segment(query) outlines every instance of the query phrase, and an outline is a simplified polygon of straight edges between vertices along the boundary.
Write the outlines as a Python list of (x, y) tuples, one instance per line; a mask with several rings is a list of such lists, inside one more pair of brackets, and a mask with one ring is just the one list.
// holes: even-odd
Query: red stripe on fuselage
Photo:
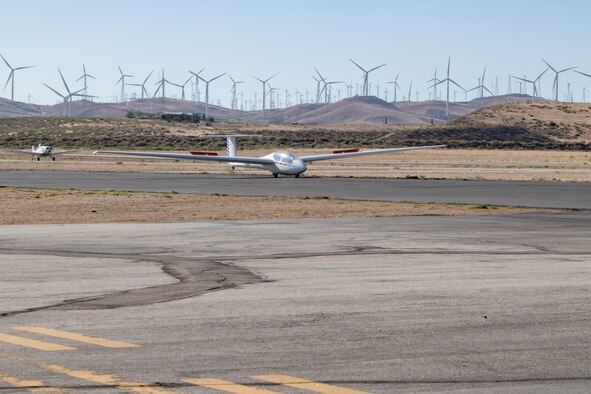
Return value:
[(359, 151), (359, 149), (346, 149), (342, 150), (336, 150), (331, 153), (335, 154), (350, 153), (354, 153)]
[(194, 151), (190, 152), (191, 155), (195, 155), (212, 156), (218, 156), (218, 153), (214, 152), (193, 152)]

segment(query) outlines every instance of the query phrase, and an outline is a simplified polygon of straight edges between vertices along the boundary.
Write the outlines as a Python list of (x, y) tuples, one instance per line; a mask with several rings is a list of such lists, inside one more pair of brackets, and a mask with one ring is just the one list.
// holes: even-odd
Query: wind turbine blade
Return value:
[(124, 78), (123, 74), (120, 79), (117, 81), (116, 85), (118, 85)]
[(560, 73), (567, 71), (572, 70), (578, 67), (579, 66), (576, 66), (574, 67), (567, 68), (559, 71), (557, 72)]
[(118, 68), (119, 70), (121, 75), (123, 76), (123, 73), (121, 68), (118, 64)]
[(191, 76), (182, 84), (183, 88), (193, 77)]
[(227, 74), (228, 73), (223, 73), (209, 80), (209, 82), (211, 82)]
[(26, 69), (36, 67), (34, 66), (21, 66), (23, 67), (18, 67), (14, 69), (15, 71), (18, 70)]
[[(487, 92), (493, 96), (495, 95), (485, 86), (483, 86), (483, 87)], [(534, 86), (535, 88), (535, 85)]]
[(44, 83), (43, 83), (44, 85), (55, 93), (62, 98), (65, 99), (65, 96), (60, 93), (48, 85)]
[(7, 88), (9, 81), (10, 83), (10, 79), (13, 77), (14, 71), (13, 69), (9, 74), (9, 77), (7, 79), (5, 86), (4, 85), (4, 90), (6, 90), (6, 86)]
[(153, 69), (149, 74), (144, 81), (142, 85), (146, 83), (149, 78), (150, 78), (154, 71)]
[(58, 71), (63, 82), (65, 86), (68, 93), (68, 94), (72, 94), (71, 93), (67, 84), (60, 69), (58, 67)]
[(448, 80), (451, 82), (461, 89), (465, 92), (467, 91), (457, 83), (451, 79)]
[(380, 68), (388, 64), (386, 63), (385, 63), (381, 65), (373, 68), (367, 71), (368, 73)]
[(264, 81), (250, 74), (247, 74), (250, 76), (263, 83), (266, 83), (266, 81)]
[(476, 90), (480, 88), (480, 86), (478, 86), (473, 88), (472, 88), (468, 90), (465, 90), (465, 92), (470, 92)]
[(362, 67), (351, 59), (349, 59), (349, 60), (364, 72), (368, 72), (364, 69), (362, 68), (364, 67)]
[(546, 68), (535, 80), (536, 81), (538, 81), (549, 69), (550, 68)]
[(591, 78), (591, 75), (586, 73), (585, 73), (575, 70), (575, 72), (580, 74)]
[(89, 77), (93, 79), (97, 79), (95, 77), (89, 74), (87, 74), (87, 77)]
[(12, 70), (12, 68), (5, 58), (0, 54), (0, 58), (1, 56), (3, 60), (10, 69)]
[[(279, 74), (281, 72), (278, 72), (276, 73), (264, 81), (266, 82), (270, 81), (270, 80)], [(323, 79), (322, 79), (323, 81), (325, 80)]]
[(553, 68), (546, 60), (542, 58), (542, 61), (551, 69), (555, 72), (557, 72), (556, 69)]
[(233, 79), (231, 75), (229, 75), (229, 77), (234, 85), (235, 84), (236, 84), (235, 80)]

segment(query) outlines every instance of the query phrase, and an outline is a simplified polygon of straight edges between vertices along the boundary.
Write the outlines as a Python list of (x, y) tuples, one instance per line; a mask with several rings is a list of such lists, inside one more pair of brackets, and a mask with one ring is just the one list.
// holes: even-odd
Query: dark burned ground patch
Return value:
[[(447, 126), (423, 127), (387, 130), (376, 126), (375, 130), (365, 127), (363, 131), (335, 130), (324, 127), (307, 127), (300, 130), (287, 130), (271, 131), (264, 129), (248, 132), (259, 134), (262, 138), (240, 140), (240, 149), (299, 148), (297, 149), (349, 147), (374, 148), (388, 146), (399, 146), (445, 144), (452, 148), (533, 149), (591, 150), (591, 144), (564, 140), (564, 132), (557, 130), (537, 130), (524, 126), (484, 126), (464, 125), (460, 123)], [(49, 141), (61, 148), (77, 148), (100, 149), (104, 148), (182, 150), (194, 149), (213, 150), (225, 150), (225, 141), (216, 139), (207, 139), (172, 132), (173, 128), (178, 127), (178, 123), (154, 120), (141, 122), (116, 119), (64, 118), (35, 118), (1, 119), (0, 124), (0, 146), (12, 148), (25, 148), (44, 140)]]

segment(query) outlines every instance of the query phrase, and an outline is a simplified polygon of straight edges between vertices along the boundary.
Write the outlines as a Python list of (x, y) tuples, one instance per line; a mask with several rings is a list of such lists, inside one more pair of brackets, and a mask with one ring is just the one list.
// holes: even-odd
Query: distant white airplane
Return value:
[(36, 146), (33, 145), (30, 151), (28, 150), (9, 150), (9, 152), (21, 154), (28, 154), (32, 156), (32, 160), (37, 159), (38, 162), (41, 157), (46, 157), (44, 156), (50, 157), (55, 162), (55, 156), (67, 153), (77, 152), (79, 150), (72, 150), (54, 151), (51, 144), (45, 144), (41, 143)]
[(257, 135), (217, 135), (212, 137), (221, 137), (226, 138), (227, 144), (227, 156), (219, 156), (214, 152), (190, 152), (190, 154), (167, 153), (116, 151), (96, 151), (92, 154), (106, 154), (151, 157), (175, 159), (183, 159), (207, 161), (225, 162), (233, 168), (237, 167), (266, 170), (272, 173), (275, 178), (279, 175), (292, 175), (298, 178), (298, 176), (307, 170), (306, 163), (317, 161), (378, 154), (424, 149), (441, 148), (446, 145), (421, 146), (359, 151), (359, 149), (334, 150), (331, 154), (304, 156), (300, 157), (290, 152), (284, 151), (277, 151), (259, 158), (238, 156), (237, 152), (236, 137), (260, 137)]

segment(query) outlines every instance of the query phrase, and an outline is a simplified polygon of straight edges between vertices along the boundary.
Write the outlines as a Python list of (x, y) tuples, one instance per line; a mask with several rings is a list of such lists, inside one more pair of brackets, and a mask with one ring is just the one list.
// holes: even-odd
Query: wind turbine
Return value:
[(542, 60), (551, 70), (555, 72), (555, 76), (553, 85), (553, 89), (555, 94), (555, 101), (558, 101), (558, 90), (559, 86), (558, 83), (559, 79), (559, 74), (567, 71), (572, 70), (578, 66), (563, 69), (559, 71), (558, 71), (549, 64), (546, 60), (542, 59)]
[(433, 99), (434, 101), (437, 100), (437, 88), (435, 84), (440, 81), (439, 80), (437, 77), (437, 70), (435, 69), (433, 78), (427, 81), (427, 83), (433, 83)]
[(450, 82), (452, 83), (461, 89), (465, 92), (466, 92), (466, 90), (453, 80), (450, 77), (450, 63), (451, 59), (452, 58), (448, 57), (448, 61), (447, 74), (446, 79), (442, 80), (441, 80), (434, 85), (438, 85), (445, 82), (446, 82), (447, 91), (446, 98), (446, 118), (449, 122), (449, 102), (450, 86)]
[(265, 120), (265, 114), (266, 94), (266, 86), (267, 82), (277, 75), (279, 73), (277, 73), (272, 76), (268, 78), (265, 80), (260, 79), (252, 75), (250, 76), (260, 81), (263, 85), (262, 104), (262, 120)]
[(536, 97), (540, 97), (539, 91), (538, 88), (539, 82), (541, 78), (549, 69), (550, 68), (546, 68), (537, 78), (533, 80), (529, 80), (524, 77), (525, 78), (516, 77), (518, 76), (513, 76), (513, 78), (517, 79), (525, 83), (531, 83), (533, 86), (532, 98), (532, 102), (534, 101)]
[(84, 82), (84, 94), (87, 95), (87, 77), (89, 77), (93, 79), (97, 79), (95, 77), (87, 73), (85, 68), (85, 64), (83, 64), (83, 74), (79, 79), (78, 77), (77, 81), (80, 81), (82, 78)]
[(236, 86), (239, 84), (244, 83), (244, 81), (235, 81), (229, 74), (229, 77), (231, 80), (233, 84), (231, 90), (232, 96), (231, 109), (237, 109), (237, 90)]
[(73, 96), (87, 96), (78, 94), (84, 89), (73, 92), (70, 91), (68, 86), (62, 74), (60, 69), (58, 67), (58, 71), (68, 94), (64, 95), (59, 92), (48, 85), (44, 83), (45, 86), (47, 87), (63, 99), (62, 110), (62, 116), (66, 116), (66, 103), (68, 103), (68, 117), (71, 113), (71, 102)]
[(385, 63), (381, 65), (368, 70), (366, 70), (363, 68), (358, 64), (351, 59), (349, 59), (349, 60), (364, 72), (363, 85), (363, 93), (364, 97), (369, 95), (368, 80), (368, 75), (369, 73), (386, 65), (388, 63)]
[(206, 83), (206, 88), (205, 105), (205, 115), (206, 119), (208, 118), (208, 114), (209, 96), (209, 84), (213, 81), (221, 77), (227, 73), (223, 73), (209, 80), (206, 80), (200, 76), (197, 77)]
[(393, 91), (394, 98), (394, 102), (398, 101), (397, 100), (397, 89), (400, 89), (400, 87), (398, 83), (397, 82), (399, 75), (398, 73), (394, 81), (386, 82), (386, 84), (393, 84), (393, 88), (394, 92)]
[(150, 96), (145, 86), (146, 83), (153, 73), (153, 71), (152, 70), (149, 74), (141, 84), (129, 84), (127, 85), (133, 86), (137, 86), (141, 87), (141, 99), (144, 99), (144, 92), (146, 97), (147, 98), (151, 97)]
[(120, 66), (118, 66), (119, 72), (120, 70), (121, 77), (118, 81), (117, 84), (121, 83), (121, 102), (125, 102), (125, 77), (133, 77), (132, 75), (124, 74)]
[(480, 90), (479, 97), (477, 98), (483, 98), (484, 96), (484, 90), (488, 91), (493, 97), (494, 95), (484, 84), (484, 79), (486, 71), (486, 65), (485, 67), (481, 78), (479, 78), (479, 85), (471, 89), (467, 90), (467, 92), (469, 92), (478, 89)]
[(411, 102), (412, 92), (412, 80), (410, 83), (408, 95), (408, 102)]
[[(320, 100), (321, 94), (321, 84), (322, 80), (318, 79), (314, 76), (311, 77), (317, 82), (316, 87), (316, 98), (315, 103), (318, 104)], [(306, 101), (308, 101), (307, 99)]]
[(12, 81), (11, 88), (11, 101), (14, 101), (14, 84), (15, 86), (14, 77), (15, 71), (19, 71), (20, 70), (35, 67), (33, 66), (25, 66), (13, 68), (2, 55), (0, 55), (6, 64), (11, 70), (11, 71), (6, 82), (4, 89), (5, 90), (8, 85), (9, 82)]
[(195, 78), (195, 88), (196, 92), (195, 92), (198, 103), (200, 100), (199, 81), (199, 74), (205, 70), (205, 68), (204, 68), (200, 70), (200, 71), (196, 73), (190, 70), (189, 69), (189, 73), (193, 75)]

